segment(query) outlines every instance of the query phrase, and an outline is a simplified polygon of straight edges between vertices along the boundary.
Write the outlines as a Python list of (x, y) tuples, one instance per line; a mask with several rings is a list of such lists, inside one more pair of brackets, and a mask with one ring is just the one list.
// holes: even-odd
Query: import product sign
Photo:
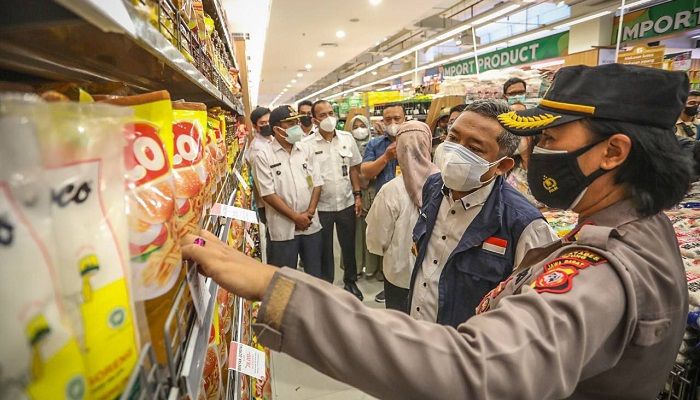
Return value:
[[(567, 55), (569, 38), (569, 32), (564, 32), (527, 42), (514, 46), (480, 55), (478, 57), (478, 64), (480, 72), (525, 64), (543, 60)], [(462, 60), (444, 65), (444, 70), (443, 74), (446, 76), (467, 75), (475, 74), (477, 72), (476, 63), (473, 57), (469, 57)]]
[[(686, 30), (693, 29), (700, 26), (700, 0), (674, 0), (662, 4), (633, 12), (624, 15), (622, 27), (622, 42), (649, 38)], [(614, 18), (612, 41), (616, 43), (619, 23), (619, 17)]]

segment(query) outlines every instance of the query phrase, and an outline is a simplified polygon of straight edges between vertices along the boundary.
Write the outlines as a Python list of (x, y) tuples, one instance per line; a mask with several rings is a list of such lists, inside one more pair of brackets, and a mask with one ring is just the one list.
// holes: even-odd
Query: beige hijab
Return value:
[(422, 206), (422, 189), (424, 184), (429, 176), (439, 172), (438, 167), (434, 165), (431, 161), (432, 135), (429, 126), (422, 122), (418, 121), (408, 121), (400, 126), (397, 136), (397, 157), (403, 178), (405, 187), (412, 202), (419, 208)]

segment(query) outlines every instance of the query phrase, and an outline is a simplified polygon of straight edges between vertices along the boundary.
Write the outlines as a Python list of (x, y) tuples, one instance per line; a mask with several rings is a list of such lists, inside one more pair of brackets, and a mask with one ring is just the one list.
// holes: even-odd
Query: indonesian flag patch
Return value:
[(507, 240), (495, 237), (492, 236), (485, 240), (482, 245), (482, 249), (491, 252), (501, 255), (505, 255), (508, 243)]

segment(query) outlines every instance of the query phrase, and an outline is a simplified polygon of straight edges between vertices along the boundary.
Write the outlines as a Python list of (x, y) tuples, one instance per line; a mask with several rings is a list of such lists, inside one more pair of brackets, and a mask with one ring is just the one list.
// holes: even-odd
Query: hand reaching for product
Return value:
[(203, 275), (210, 277), (222, 287), (235, 294), (250, 300), (261, 300), (277, 268), (262, 263), (228, 246), (211, 233), (203, 229), (199, 236), (188, 234), (181, 241), (183, 258), (192, 260), (198, 264), (199, 270)]

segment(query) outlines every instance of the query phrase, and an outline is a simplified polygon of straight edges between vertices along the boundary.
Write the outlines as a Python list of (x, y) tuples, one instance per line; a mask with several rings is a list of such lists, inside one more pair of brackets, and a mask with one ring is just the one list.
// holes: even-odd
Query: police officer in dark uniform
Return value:
[(579, 214), (579, 226), (567, 237), (544, 248), (530, 249), (512, 276), (500, 284), (480, 302), (478, 314), (456, 328), (411, 319), (402, 313), (366, 308), (349, 293), (289, 268), (275, 269), (260, 264), (221, 244), (214, 236), (202, 231), (205, 246), (196, 245), (194, 235), (183, 239), (183, 254), (198, 261), (203, 271), (226, 288), (245, 297), (263, 300), (256, 327), (261, 343), (288, 354), (321, 371), (377, 397), (389, 399), (653, 399), (662, 388), (680, 345), (687, 313), (687, 290), (682, 261), (671, 223), (662, 211), (680, 201), (689, 185), (690, 163), (681, 151), (674, 136), (674, 125), (688, 94), (688, 79), (684, 73), (614, 64), (596, 67), (562, 67), (538, 108), (500, 115), (499, 120), (504, 127), (517, 135), (543, 134), (530, 160), (528, 180), (534, 196), (547, 206), (572, 209)]

